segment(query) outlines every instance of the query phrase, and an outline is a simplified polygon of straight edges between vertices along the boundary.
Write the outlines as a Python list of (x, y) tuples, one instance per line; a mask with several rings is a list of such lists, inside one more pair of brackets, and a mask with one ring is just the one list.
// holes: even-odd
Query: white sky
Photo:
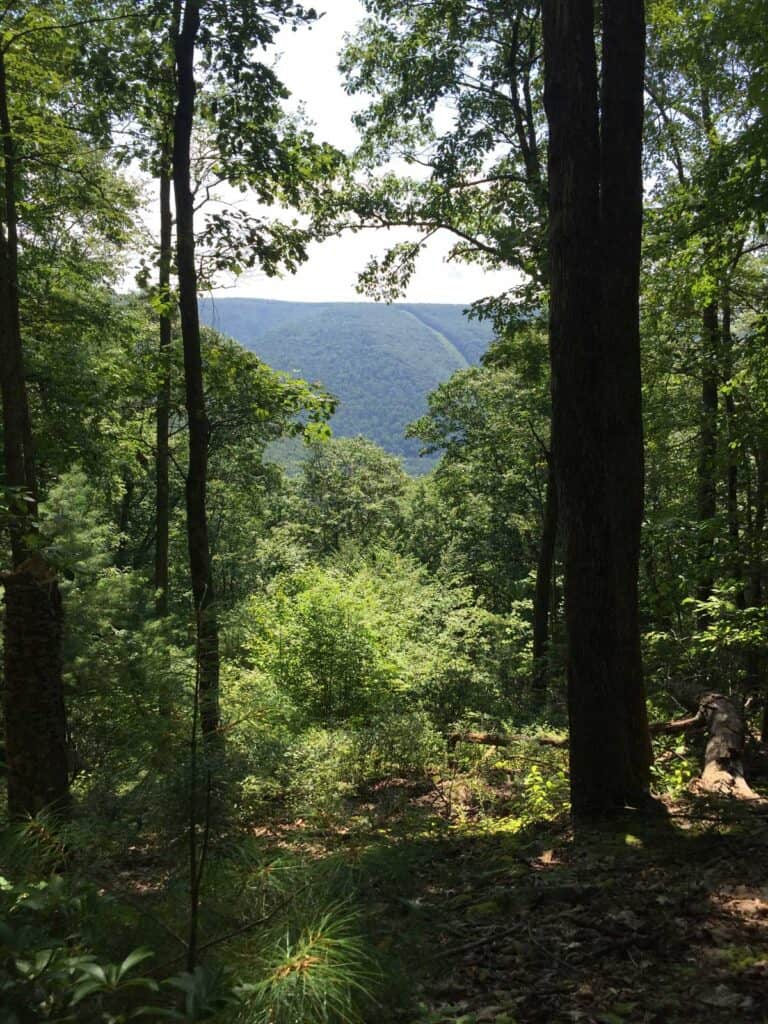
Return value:
[[(310, 120), (315, 123), (317, 138), (345, 149), (353, 149), (357, 136), (350, 117), (360, 99), (346, 96), (337, 64), (344, 33), (353, 31), (365, 13), (359, 0), (316, 0), (316, 8), (326, 13), (312, 28), (282, 33), (277, 42), (281, 55), (277, 71), (292, 94), (291, 106), (302, 103)], [(255, 272), (244, 275), (231, 287), (218, 291), (221, 296), (254, 297), (300, 301), (362, 301), (355, 289), (357, 276), (372, 253), (381, 253), (391, 244), (412, 237), (406, 229), (378, 232), (369, 231), (315, 244), (310, 249), (310, 258), (295, 275), (273, 280)], [(502, 292), (514, 283), (512, 273), (489, 273), (477, 267), (443, 261), (451, 245), (450, 236), (435, 237), (420, 258), (405, 300), (413, 302), (468, 303), (488, 295)]]

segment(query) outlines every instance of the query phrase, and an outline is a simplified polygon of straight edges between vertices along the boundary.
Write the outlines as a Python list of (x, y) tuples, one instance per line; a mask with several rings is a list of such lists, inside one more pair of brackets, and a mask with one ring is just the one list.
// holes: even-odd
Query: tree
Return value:
[(184, 6), (178, 34), (175, 40), (177, 99), (174, 127), (172, 164), (177, 223), (177, 264), (181, 329), (183, 344), (189, 441), (189, 458), (186, 480), (187, 529), (190, 572), (195, 612), (202, 735), (212, 738), (219, 730), (219, 637), (211, 574), (206, 499), (209, 426), (206, 412), (202, 365), (194, 226), (194, 200), (191, 185), (191, 146), (195, 98), (194, 59), (200, 24), (200, 2), (189, 0)]
[[(547, 509), (548, 453), (544, 450), (539, 436), (549, 428), (548, 373), (545, 343), (538, 325), (522, 328), (490, 346), (480, 366), (459, 371), (429, 395), (429, 413), (409, 426), (409, 434), (421, 438), (427, 452), (442, 451), (442, 459), (426, 484), (435, 494), (438, 515), (429, 515), (409, 534), (413, 550), (430, 565), (471, 582), (487, 607), (503, 615), (530, 589), (527, 581), (536, 568)], [(543, 572), (548, 600), (534, 603), (534, 608), (549, 607), (551, 572)]]
[[(98, 117), (84, 108), (77, 72), (77, 49), (60, 28), (65, 9), (58, 4), (6, 5), (0, 20), (0, 131), (2, 135), (2, 205), (0, 209), (0, 388), (3, 410), (3, 469), (13, 570), (3, 576), (6, 610), (4, 623), (5, 713), (9, 809), (13, 816), (33, 814), (49, 803), (65, 807), (68, 800), (67, 732), (62, 680), (62, 609), (56, 573), (38, 549), (37, 509), (40, 496), (38, 467), (33, 437), (28, 365), (29, 325), (23, 321), (22, 272), (33, 270), (40, 241), (50, 237), (51, 222), (67, 213), (81, 228), (92, 215), (89, 167), (93, 166), (85, 139), (94, 134)], [(77, 203), (68, 187), (68, 175), (73, 167), (82, 172)]]
[[(36, 102), (22, 68), (32, 58), (30, 32), (40, 41), (39, 11), (28, 11), (29, 22), (8, 4), (0, 21), (0, 131), (2, 135), (2, 206), (0, 213), (0, 386), (3, 411), (4, 488), (7, 496), (12, 571), (3, 575), (5, 603), (4, 632), (4, 697), (9, 813), (15, 817), (34, 814), (47, 805), (66, 806), (69, 794), (66, 749), (66, 722), (61, 671), (62, 607), (55, 573), (35, 551), (38, 489), (22, 337), (20, 297), (20, 201), (26, 199), (19, 143), (34, 121)], [(45, 56), (63, 56), (60, 38), (42, 45)], [(15, 91), (28, 88), (15, 110)], [(53, 114), (54, 130), (62, 128)]]
[(296, 520), (302, 523), (310, 544), (321, 554), (328, 554), (338, 549), (343, 542), (351, 542), (364, 547), (394, 538), (402, 524), (402, 504), (408, 480), (398, 458), (386, 452), (365, 437), (331, 439), (313, 443), (302, 465), (302, 471), (297, 490), (299, 499)]
[(640, 531), (643, 503), (643, 462), (638, 301), (642, 198), (641, 152), (643, 112), (644, 18), (642, 2), (603, 1), (601, 82), (599, 94), (592, 1), (544, 0), (545, 105), (549, 127), (549, 202), (550, 332), (555, 467), (565, 544), (565, 598), (568, 641), (568, 693), (572, 808), (576, 815), (592, 816), (641, 800), (649, 785), (650, 750), (641, 665), (637, 594)]
[[(181, 10), (174, 42), (176, 77), (176, 106), (173, 131), (172, 169), (177, 222), (176, 243), (180, 322), (183, 347), (189, 441), (186, 495), (189, 559), (197, 630), (202, 732), (211, 738), (219, 727), (218, 687), (219, 673), (218, 628), (211, 572), (206, 501), (209, 431), (203, 376), (196, 259), (195, 206), (191, 177), (192, 141), (197, 86), (195, 79), (196, 49), (202, 50), (204, 74), (216, 93), (211, 105), (216, 124), (216, 141), (228, 181), (234, 185), (257, 181), (261, 202), (295, 198), (302, 183), (311, 177), (307, 163), (318, 154), (307, 144), (286, 146), (277, 129), (279, 102), (286, 93), (272, 72), (253, 58), (253, 47), (271, 44), (281, 24), (309, 19), (315, 15), (289, 0), (269, 0), (261, 5), (252, 2), (203, 4), (198, 0), (186, 0)], [(258, 226), (246, 224), (244, 237), (238, 235), (238, 217), (217, 214), (214, 226), (239, 252), (246, 243), (252, 251), (251, 262), (258, 258), (269, 272), (302, 256), (303, 233), (260, 231)]]
[[(649, 8), (649, 66), (647, 75), (646, 176), (654, 181), (647, 202), (643, 319), (648, 466), (647, 523), (644, 535), (645, 612), (650, 625), (665, 635), (666, 673), (681, 672), (707, 689), (725, 674), (753, 695), (764, 694), (763, 525), (766, 432), (761, 364), (763, 290), (765, 281), (764, 182), (758, 169), (764, 147), (763, 37), (756, 29), (760, 5), (719, 0), (692, 0), (680, 5), (657, 0)], [(695, 461), (687, 457), (688, 448), (697, 452)]]
[[(491, 296), (475, 305), (478, 313), (492, 319), (500, 335), (514, 334), (520, 324), (540, 315), (547, 289), (545, 131), (541, 91), (541, 32), (540, 3), (496, 1), (480, 4), (465, 0), (415, 4), (404, 0), (365, 3), (370, 15), (341, 57), (351, 91), (371, 95), (370, 105), (356, 117), (364, 138), (356, 162), (367, 175), (361, 183), (358, 173), (339, 200), (340, 208), (355, 212), (351, 223), (366, 228), (405, 226), (417, 231), (417, 241), (395, 245), (381, 260), (371, 260), (360, 280), (369, 293), (392, 300), (400, 294), (410, 278), (419, 252), (436, 232), (443, 231), (456, 239), (450, 256), (492, 268), (509, 267), (521, 272), (521, 281), (504, 296)], [(546, 485), (533, 600), (535, 678), (545, 683), (550, 623), (550, 597), (557, 531), (557, 501), (551, 473)], [(406, 163), (408, 173), (375, 176), (375, 169), (393, 156)], [(442, 116), (447, 105), (455, 112), (451, 118)], [(342, 213), (336, 225), (351, 222)]]

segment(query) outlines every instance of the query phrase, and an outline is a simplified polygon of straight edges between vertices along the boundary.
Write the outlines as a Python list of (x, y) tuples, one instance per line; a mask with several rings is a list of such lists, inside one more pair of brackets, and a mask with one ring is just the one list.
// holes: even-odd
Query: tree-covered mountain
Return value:
[(462, 306), (438, 304), (300, 303), (253, 299), (219, 298), (202, 303), (202, 316), (207, 323), (240, 342), (272, 367), (322, 384), (341, 400), (331, 423), (335, 434), (342, 436), (366, 435), (389, 451), (409, 458), (417, 455), (420, 442), (403, 438), (405, 426), (426, 412), (426, 395), (455, 371), (477, 362), (493, 336), (490, 324), (468, 319)]

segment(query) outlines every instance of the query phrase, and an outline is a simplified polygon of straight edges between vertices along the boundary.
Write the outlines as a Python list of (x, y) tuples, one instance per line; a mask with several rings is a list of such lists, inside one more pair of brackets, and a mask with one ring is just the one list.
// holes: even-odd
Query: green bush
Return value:
[[(0, 1024), (19, 1024), (26, 1021), (46, 1021), (116, 1024), (132, 1019), (157, 1017), (155, 1010), (142, 1010), (132, 997), (157, 993), (159, 986), (153, 979), (136, 976), (135, 968), (153, 954), (145, 948), (134, 949), (118, 964), (101, 963), (85, 943), (82, 936), (90, 921), (109, 900), (98, 896), (94, 888), (70, 882), (57, 874), (46, 879), (16, 883), (0, 876)], [(126, 1005), (131, 1009), (121, 1012)]]
[(363, 781), (364, 775), (357, 738), (354, 733), (340, 728), (332, 730), (314, 726), (303, 733), (287, 751), (285, 764), (288, 800), (295, 813), (303, 817), (330, 821), (344, 811), (346, 801)]
[(352, 728), (331, 730), (315, 727), (304, 732), (288, 750), (286, 756), (286, 786), (290, 804), (296, 813), (307, 818), (329, 821), (344, 813), (349, 799), (354, 796), (362, 785), (396, 775), (415, 777), (423, 776), (443, 762), (445, 751), (445, 742), (425, 714), (417, 710), (413, 712), (395, 712), (378, 716), (368, 724)]
[(418, 705), (444, 726), (470, 710), (499, 714), (528, 661), (527, 626), (517, 609), (507, 616), (496, 615), (474, 602), (470, 589), (434, 580), (415, 560), (383, 549), (362, 554), (345, 549), (330, 563), (278, 578), (269, 590), (249, 603), (250, 622), (244, 622), (243, 661), (261, 670), (286, 692), (308, 724), (334, 725)]
[(374, 629), (366, 602), (350, 590), (341, 574), (315, 568), (285, 579), (266, 598), (255, 598), (251, 603), (252, 621), (246, 646), (250, 660), (267, 674), (290, 698), (307, 723), (325, 723), (342, 722), (367, 715), (383, 700), (394, 679), (381, 638)]

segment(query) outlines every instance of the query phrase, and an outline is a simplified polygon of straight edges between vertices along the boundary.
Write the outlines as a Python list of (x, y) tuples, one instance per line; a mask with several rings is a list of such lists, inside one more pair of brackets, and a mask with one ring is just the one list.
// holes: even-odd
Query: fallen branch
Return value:
[(506, 734), (483, 732), (464, 731), (452, 733), (448, 737), (448, 744), (450, 749), (454, 749), (458, 742), (503, 747), (514, 745), (517, 742), (533, 741), (539, 745), (551, 746), (565, 749), (568, 745), (568, 739), (550, 736), (542, 736), (532, 737), (522, 734)]
[(657, 722), (651, 723), (649, 727), (652, 735), (667, 734), (686, 732), (706, 727), (706, 717), (700, 707), (694, 715), (688, 718), (662, 722)]

